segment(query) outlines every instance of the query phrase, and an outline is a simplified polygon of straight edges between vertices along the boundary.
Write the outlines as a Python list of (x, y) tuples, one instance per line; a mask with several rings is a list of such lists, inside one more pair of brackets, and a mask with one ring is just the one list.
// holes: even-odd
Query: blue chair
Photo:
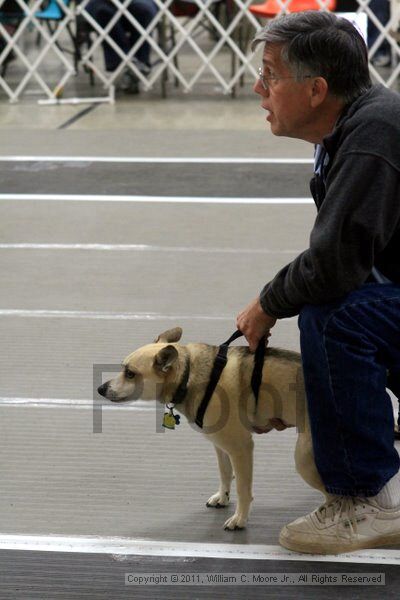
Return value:
[[(42, 10), (35, 13), (35, 18), (51, 21), (59, 21), (63, 19), (65, 14), (61, 8), (59, 3), (55, 0), (49, 0), (47, 6)], [(70, 0), (61, 0), (67, 7), (70, 3)]]

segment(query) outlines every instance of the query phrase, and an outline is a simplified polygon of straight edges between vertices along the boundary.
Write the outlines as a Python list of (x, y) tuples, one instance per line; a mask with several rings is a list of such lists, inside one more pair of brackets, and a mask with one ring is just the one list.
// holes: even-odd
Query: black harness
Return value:
[[(227, 354), (229, 345), (235, 340), (243, 335), (240, 331), (236, 331), (229, 339), (220, 346), (212, 368), (210, 379), (203, 398), (196, 415), (195, 423), (202, 429), (203, 425), (204, 416), (211, 398), (220, 378), (221, 374), (227, 363)], [(260, 341), (255, 354), (254, 361), (254, 365), (251, 382), (251, 386), (254, 394), (257, 406), (259, 390), (261, 384), (265, 350), (265, 336)]]

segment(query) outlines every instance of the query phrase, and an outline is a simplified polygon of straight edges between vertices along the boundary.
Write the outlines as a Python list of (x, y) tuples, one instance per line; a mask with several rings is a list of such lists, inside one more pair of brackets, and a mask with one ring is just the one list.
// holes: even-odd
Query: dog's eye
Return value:
[(125, 377), (128, 379), (133, 379), (135, 377), (135, 373), (132, 371), (128, 369), (126, 369), (125, 372)]

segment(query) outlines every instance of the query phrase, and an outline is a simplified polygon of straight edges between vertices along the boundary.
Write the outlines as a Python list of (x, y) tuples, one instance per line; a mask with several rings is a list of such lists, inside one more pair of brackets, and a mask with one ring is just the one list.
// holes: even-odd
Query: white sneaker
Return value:
[(383, 509), (371, 498), (365, 498), (342, 496), (337, 496), (334, 500), (321, 506), (313, 512), (290, 523), (281, 530), (279, 541), (283, 547), (298, 552), (321, 554), (334, 554), (362, 549), (388, 545), (400, 544), (400, 506), (393, 509)]
[(131, 94), (138, 94), (140, 91), (139, 85), (139, 81), (135, 74), (128, 68), (123, 71), (123, 72), (117, 82), (117, 89), (125, 92)]
[(391, 54), (381, 53), (376, 55), (371, 59), (372, 64), (376, 67), (387, 67), (391, 65)]

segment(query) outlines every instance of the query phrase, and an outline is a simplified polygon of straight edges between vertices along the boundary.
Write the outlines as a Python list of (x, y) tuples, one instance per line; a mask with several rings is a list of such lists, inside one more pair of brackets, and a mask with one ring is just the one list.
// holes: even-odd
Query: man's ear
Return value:
[(182, 333), (182, 328), (178, 327), (174, 328), (166, 331), (160, 334), (154, 341), (154, 343), (172, 343), (177, 342), (181, 339)]
[(167, 373), (178, 358), (178, 352), (174, 346), (168, 345), (163, 348), (155, 355), (154, 360), (154, 366), (157, 370), (161, 370), (162, 372)]
[(329, 90), (327, 81), (322, 77), (316, 77), (312, 83), (311, 94), (311, 98), (310, 102), (312, 107), (315, 108), (322, 104), (326, 98), (328, 94)]

